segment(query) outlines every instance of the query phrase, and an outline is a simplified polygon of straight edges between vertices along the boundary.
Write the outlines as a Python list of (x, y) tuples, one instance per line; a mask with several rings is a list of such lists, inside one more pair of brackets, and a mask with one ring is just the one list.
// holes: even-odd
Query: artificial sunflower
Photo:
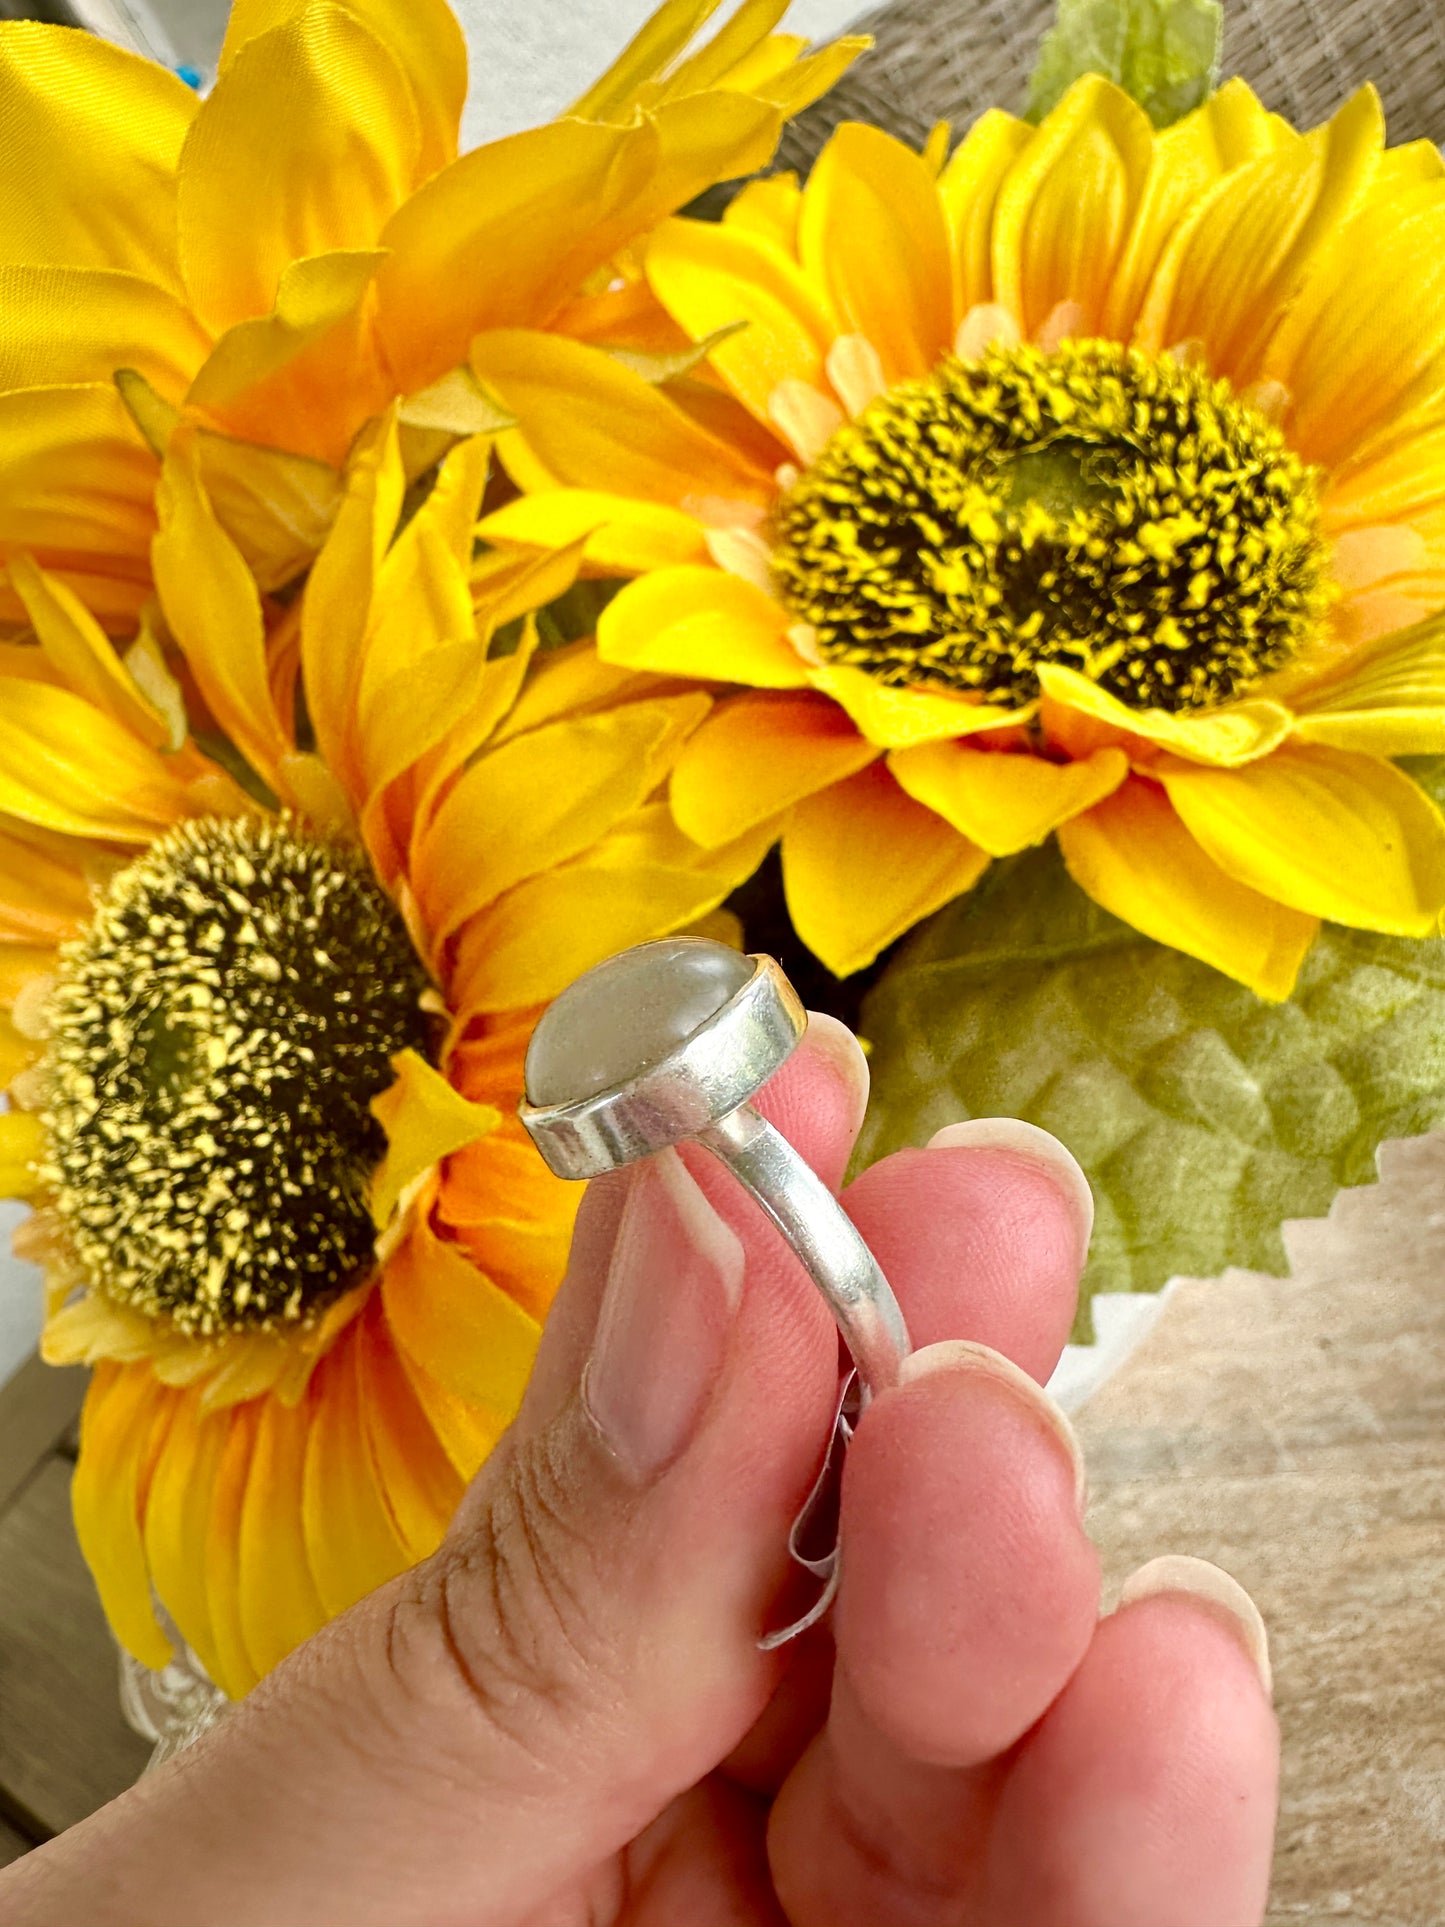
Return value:
[[(467, 72), (465, 41), (444, 0), (235, 0), (215, 86), (203, 102), (177, 76), (80, 31), (23, 21), (0, 24), (0, 555), (29, 552), (84, 600), (113, 634), (129, 635), (147, 596), (158, 460), (178, 420), (199, 425), (198, 457), (218, 512), (266, 589), (288, 582), (311, 558), (338, 508), (345, 457), (360, 427), (399, 397), (408, 472), (425, 470), (457, 436), (489, 426), (482, 400), (460, 372), (472, 334), (502, 324), (564, 329), (638, 350), (681, 338), (625, 263), (635, 238), (711, 184), (764, 164), (788, 115), (826, 89), (863, 43), (845, 40), (808, 56), (797, 37), (770, 33), (787, 0), (751, 0), (695, 54), (685, 49), (719, 0), (669, 0), (569, 116), (457, 156)], [(10, 589), (0, 589), (0, 620), (23, 618)]]
[(516, 570), (475, 617), (470, 552), (489, 451), (481, 438), (458, 444), (420, 507), (410, 498), (391, 416), (363, 435), (338, 515), (301, 598), (283, 609), (263, 599), (206, 497), (191, 430), (175, 436), (162, 473), (155, 571), (173, 658), (154, 628), (125, 660), (66, 585), (25, 557), (9, 567), (34, 635), (0, 647), (0, 1086), (0, 1192), (34, 1204), (16, 1247), (47, 1267), (46, 1357), (93, 1364), (73, 1495), (79, 1536), (118, 1638), (151, 1666), (169, 1656), (153, 1594), (226, 1692), (240, 1694), (326, 1618), (437, 1545), (461, 1491), (516, 1406), (565, 1253), (574, 1199), (539, 1163), (514, 1119), (530, 1008), (615, 947), (697, 920), (758, 860), (756, 848), (722, 859), (687, 842), (653, 793), (709, 699), (602, 666), (587, 647), (558, 650), (528, 674), (535, 627), (512, 612), (566, 577)]
[(1164, 133), (1108, 81), (1082, 78), (1038, 127), (988, 112), (948, 159), (942, 137), (920, 154), (871, 126), (842, 126), (803, 187), (781, 176), (745, 188), (720, 225), (671, 220), (649, 242), (645, 271), (656, 297), (694, 341), (708, 340), (718, 394), (747, 410), (741, 435), (576, 342), (498, 330), (473, 343), (474, 371), (520, 422), (498, 445), (522, 496), (482, 524), (493, 543), (546, 546), (585, 539), (593, 571), (633, 577), (604, 611), (598, 648), (609, 663), (751, 687), (718, 706), (684, 751), (671, 783), (678, 823), (694, 838), (719, 843), (780, 811), (787, 902), (799, 933), (835, 972), (849, 973), (1003, 857), (1056, 834), (1073, 877), (1112, 913), (1276, 999), (1287, 995), (1321, 918), (1398, 935), (1433, 933), (1445, 899), (1445, 820), (1393, 757), (1445, 748), (1445, 283), (1445, 167), (1425, 141), (1387, 151), (1377, 96), (1366, 89), (1316, 132), (1297, 134), (1236, 81)]

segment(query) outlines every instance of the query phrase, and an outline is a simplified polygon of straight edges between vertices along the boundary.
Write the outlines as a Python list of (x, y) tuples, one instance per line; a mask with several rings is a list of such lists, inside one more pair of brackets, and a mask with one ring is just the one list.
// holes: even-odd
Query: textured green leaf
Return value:
[(1034, 122), (1041, 120), (1082, 73), (1099, 73), (1118, 83), (1143, 107), (1156, 127), (1166, 127), (1201, 104), (1217, 84), (1223, 16), (1220, 0), (1059, 0), (1056, 22), (1043, 41), (1029, 87), (1026, 117)]
[[(1051, 847), (994, 867), (979, 888), (938, 915), (898, 952), (864, 1004), (862, 1030), (872, 1045), (873, 1099), (859, 1152), (863, 1163), (927, 1138), (943, 1124), (965, 1117), (1018, 1116), (1051, 1130), (1077, 1155), (1094, 1188), (1098, 1215), (1077, 1333), (1089, 1335), (1088, 1301), (1096, 1291), (1153, 1291), (1173, 1275), (1213, 1276), (1230, 1265), (1283, 1270), (1282, 1221), (1325, 1213), (1339, 1187), (1373, 1181), (1377, 1145), (1445, 1123), (1445, 940), (1411, 941), (1327, 926), (1309, 955), (1293, 998), (1273, 1006), (1205, 965), (1146, 939), (1093, 904), (1071, 881)], [(1417, 764), (1410, 772), (1433, 789), (1445, 765)]]

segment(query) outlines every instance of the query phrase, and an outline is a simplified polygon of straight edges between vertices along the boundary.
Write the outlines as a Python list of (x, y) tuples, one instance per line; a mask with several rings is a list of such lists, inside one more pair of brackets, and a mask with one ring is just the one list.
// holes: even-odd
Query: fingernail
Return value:
[(636, 1168), (612, 1253), (591, 1356), (583, 1376), (583, 1398), (594, 1424), (627, 1474), (639, 1484), (657, 1476), (684, 1451), (696, 1430), (724, 1361), (729, 1333), (741, 1296), (744, 1264), (742, 1244), (711, 1207), (675, 1152), (667, 1150)]
[(869, 1098), (870, 1076), (867, 1060), (856, 1036), (840, 1020), (828, 1013), (809, 1011), (806, 1038), (809, 1047), (827, 1059), (850, 1094), (854, 1108), (849, 1124), (855, 1133), (861, 1127)]
[(942, 1373), (966, 1373), (990, 1378), (1011, 1388), (1064, 1450), (1072, 1467), (1076, 1507), (1081, 1518), (1087, 1504), (1087, 1475), (1082, 1450), (1066, 1414), (1022, 1368), (997, 1351), (970, 1340), (948, 1340), (926, 1346), (912, 1353), (904, 1362), (899, 1373), (899, 1384)]
[(1272, 1675), (1266, 1627), (1259, 1610), (1245, 1589), (1228, 1573), (1206, 1560), (1186, 1555), (1162, 1555), (1144, 1565), (1124, 1582), (1118, 1602), (1121, 1608), (1160, 1593), (1186, 1593), (1204, 1602), (1235, 1634), (1253, 1662), (1267, 1694), (1272, 1699)]
[(928, 1148), (959, 1148), (1008, 1151), (1040, 1165), (1050, 1173), (1074, 1218), (1079, 1234), (1081, 1257), (1087, 1254), (1094, 1218), (1094, 1202), (1087, 1177), (1069, 1150), (1055, 1137), (1039, 1127), (1020, 1119), (970, 1119), (943, 1127), (929, 1140)]

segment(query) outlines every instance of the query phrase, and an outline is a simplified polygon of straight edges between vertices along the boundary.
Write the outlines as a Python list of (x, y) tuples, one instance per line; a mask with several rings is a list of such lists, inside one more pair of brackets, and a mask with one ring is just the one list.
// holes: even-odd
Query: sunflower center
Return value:
[(858, 666), (886, 685), (938, 685), (1010, 704), (1036, 697), (1040, 664), (1066, 664), (1132, 705), (1181, 711), (1227, 701), (1291, 658), (1321, 618), (1329, 598), (1315, 477), (1263, 416), (1202, 370), (1103, 341), (1081, 340), (1048, 354), (1029, 346), (990, 349), (976, 363), (947, 358), (928, 376), (896, 385), (838, 431), (784, 497), (775, 516), (773, 566), (778, 591), (790, 610), (813, 627), (824, 659)]
[(201, 1335), (306, 1321), (355, 1281), (370, 1259), (373, 1236), (366, 1189), (385, 1142), (368, 1105), (392, 1080), (391, 1055), (426, 1045), (425, 976), (399, 916), (360, 856), (309, 837), (288, 821), (207, 819), (173, 830), (112, 881), (87, 931), (67, 952), (52, 1004), (46, 1123), (55, 1202), (88, 1275), (113, 1298)]

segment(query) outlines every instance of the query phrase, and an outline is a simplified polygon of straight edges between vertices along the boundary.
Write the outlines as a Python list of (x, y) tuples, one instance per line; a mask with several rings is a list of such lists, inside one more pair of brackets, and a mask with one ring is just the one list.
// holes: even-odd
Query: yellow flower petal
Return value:
[[(461, 28), (446, 0), (410, 0), (401, 8), (392, 0), (333, 0), (391, 49), (403, 71), (419, 115), (421, 138), (418, 171), (424, 178), (455, 158), (458, 128), (467, 90), (467, 50)], [(224, 75), (246, 43), (285, 23), (309, 4), (309, 0), (233, 0), (218, 69)]]
[(167, 622), (213, 715), (256, 771), (268, 779), (291, 746), (275, 709), (267, 671), (264, 621), (257, 588), (239, 550), (222, 529), (203, 487), (194, 430), (182, 429), (174, 437), (163, 467), (158, 497), (160, 528), (153, 546), (153, 568)]
[(1028, 721), (1034, 706), (1010, 708), (917, 689), (896, 689), (880, 683), (863, 670), (847, 665), (827, 664), (810, 669), (807, 680), (814, 688), (837, 701), (868, 740), (882, 748), (902, 748)]
[(393, 1345), (383, 1318), (369, 1315), (362, 1320), (357, 1336), (360, 1407), (371, 1459), (376, 1470), (378, 1486), (397, 1533), (411, 1562), (428, 1557), (440, 1542), (464, 1491), (463, 1481), (452, 1464)]
[(783, 172), (747, 182), (730, 202), (721, 219), (725, 227), (771, 242), (796, 262), (798, 221), (801, 207), (801, 192), (795, 172)]
[[(441, 805), (413, 855), (412, 877), (431, 935), (438, 946), (468, 917), (520, 882), (580, 854), (640, 804), (664, 776), (682, 740), (708, 712), (709, 700), (701, 693), (628, 704), (533, 731), (480, 757), (462, 776)], [(498, 837), (497, 824), (516, 825), (511, 836)]]
[(1280, 127), (1242, 80), (1231, 79), (1196, 110), (1155, 137), (1155, 157), (1128, 240), (1115, 269), (1102, 315), (1101, 332), (1112, 338), (1128, 339), (1158, 262), (1179, 222), (1223, 174), (1273, 151), (1280, 142)]
[[(139, 438), (113, 386), (106, 384), (27, 389), (0, 395), (0, 561), (29, 550), (40, 565), (65, 582), (108, 629), (127, 634), (150, 591), (148, 549), (155, 528), (154, 497), (158, 464)], [(0, 615), (24, 620), (19, 604), (7, 609), (8, 597), (0, 599)]]
[(304, 1405), (294, 1410), (274, 1396), (258, 1400), (258, 1420), (239, 1524), (237, 1598), (242, 1638), (258, 1672), (264, 1675), (322, 1625), (326, 1615), (311, 1572), (302, 1522), (303, 1485), (308, 1433), (314, 1415)]
[(180, 397), (209, 351), (209, 337), (182, 302), (162, 287), (138, 274), (97, 267), (8, 264), (0, 266), (0, 389), (18, 389), (70, 383), (109, 383), (117, 367), (134, 367), (164, 393)]
[(790, 808), (794, 803), (855, 773), (881, 754), (832, 702), (806, 695), (740, 696), (721, 703), (685, 745), (672, 776), (671, 799), (674, 815), (685, 834), (706, 847), (724, 844)]
[(58, 838), (11, 823), (0, 825), (0, 934), (9, 940), (41, 945), (66, 941), (91, 914), (90, 896), (82, 868), (85, 851)]
[(415, 1180), (449, 1154), (495, 1131), (503, 1120), (495, 1106), (471, 1103), (417, 1053), (408, 1049), (393, 1060), (395, 1081), (372, 1102), (371, 1109), (387, 1135), (387, 1151), (372, 1177), (370, 1200), (373, 1220), (379, 1228), (385, 1228), (400, 1197)]
[(1290, 713), (1280, 704), (1265, 698), (1246, 698), (1214, 710), (1173, 712), (1157, 709), (1135, 710), (1079, 673), (1059, 664), (1043, 664), (1037, 672), (1046, 700), (1089, 718), (1122, 736), (1141, 739), (1195, 762), (1232, 768), (1270, 754), (1287, 738), (1291, 725)]
[(449, 1462), (464, 1484), (470, 1482), (495, 1445), (504, 1428), (504, 1422), (494, 1414), (482, 1412), (454, 1394), (401, 1349), (394, 1354)]
[(716, 10), (721, 0), (662, 0), (611, 64), (569, 109), (570, 115), (583, 119), (626, 118), (643, 88), (664, 72)]
[(274, 444), (339, 468), (358, 429), (390, 401), (394, 384), (376, 355), (371, 329), (370, 294), (375, 271), (386, 256), (376, 249), (326, 253), (292, 262), (282, 271), (272, 313), (237, 322), (220, 337), (188, 389), (185, 401), (230, 435), (261, 444)]
[(747, 325), (712, 348), (709, 360), (758, 420), (768, 421), (768, 401), (776, 385), (788, 379), (819, 387), (823, 380), (823, 363), (834, 331), (821, 301), (800, 269), (769, 241), (730, 226), (691, 220), (671, 220), (657, 229), (646, 251), (648, 281), (667, 310), (693, 340), (701, 340), (733, 322)]
[(679, 567), (655, 572), (628, 585), (603, 611), (598, 624), (598, 651), (604, 661), (625, 667), (707, 680), (740, 682), (767, 688), (802, 687), (808, 682), (808, 669), (787, 639), (788, 615), (771, 597), (740, 577), (704, 567)]
[(141, 1529), (142, 1493), (174, 1409), (175, 1395), (161, 1387), (149, 1370), (103, 1363), (95, 1369), (82, 1413), (81, 1450), (72, 1484), (72, 1504), (78, 1541), (92, 1573), (111, 1627), (120, 1643), (147, 1667), (162, 1668), (172, 1657), (171, 1643), (161, 1630), (153, 1613)]
[[(53, 975), (58, 964), (55, 945), (42, 943), (7, 942), (0, 946), (0, 1010), (13, 1010), (39, 980)], [(22, 1023), (25, 1034), (30, 1034), (31, 1027)], [(36, 1026), (36, 1035), (44, 1033)]]
[(431, 1376), (458, 1397), (505, 1422), (514, 1414), (531, 1370), (541, 1329), (536, 1321), (463, 1257), (456, 1247), (438, 1238), (422, 1224), (389, 1261), (381, 1287), (387, 1318), (400, 1346)]
[(1122, 750), (1104, 747), (1083, 760), (1055, 763), (1030, 753), (987, 752), (951, 741), (925, 744), (891, 753), (888, 768), (908, 795), (936, 813), (991, 856), (1002, 857), (1043, 842), (1058, 826), (1088, 809), (1118, 788), (1128, 772), (1128, 759)]
[(50, 830), (115, 842), (141, 842), (170, 827), (185, 811), (185, 794), (160, 757), (145, 748), (127, 729), (67, 690), (8, 678), (0, 683), (0, 811)]
[[(285, 267), (303, 257), (376, 246), (386, 221), (420, 180), (420, 130), (414, 98), (395, 57), (372, 31), (336, 6), (306, 8), (270, 32), (243, 45), (202, 106), (183, 148), (177, 186), (176, 213), (187, 292), (195, 312), (215, 332), (272, 310)], [(237, 205), (245, 210), (246, 246), (235, 246)]]
[(1228, 375), (1239, 387), (1257, 378), (1268, 336), (1317, 255), (1359, 205), (1374, 176), (1384, 142), (1380, 103), (1372, 89), (1363, 89), (1324, 127), (1226, 175), (1180, 228), (1161, 259), (1135, 331), (1137, 345), (1156, 352), (1195, 338), (1204, 343), (1211, 372)]
[(1033, 334), (1060, 303), (1079, 303), (1083, 333), (1097, 328), (1108, 298), (1112, 273), (1127, 243), (1152, 166), (1153, 135), (1144, 111), (1117, 87), (1093, 74), (1076, 82), (1015, 159), (998, 190), (992, 225), (992, 298), (1016, 317), (1026, 336)]
[(889, 382), (929, 372), (951, 344), (955, 323), (949, 239), (937, 182), (921, 157), (882, 130), (858, 123), (844, 123), (821, 152), (804, 191), (799, 223), (799, 253), (805, 272), (836, 309), (840, 330), (864, 334), (877, 350)]
[(1057, 836), (1073, 879), (1106, 909), (1157, 941), (1197, 958), (1272, 1000), (1288, 997), (1319, 922), (1247, 887), (1214, 863), (1184, 827), (1162, 790), (1151, 782), (1133, 779), (1089, 812), (1061, 826)]
[(483, 541), (554, 548), (585, 539), (584, 557), (605, 571), (632, 574), (682, 563), (707, 561), (702, 529), (695, 519), (674, 508), (597, 490), (552, 489), (521, 497), (480, 521), (477, 532)]
[(258, 1412), (255, 1403), (233, 1406), (212, 1489), (210, 1513), (205, 1528), (201, 1561), (206, 1582), (207, 1606), (217, 1664), (216, 1681), (230, 1698), (240, 1698), (258, 1682), (260, 1672), (246, 1645), (239, 1612), (239, 1529), (251, 1467)]
[(170, 725), (134, 683), (108, 637), (80, 600), (62, 583), (42, 572), (27, 555), (16, 556), (10, 564), (10, 582), (24, 605), (44, 655), (68, 688), (109, 715), (152, 748), (167, 747), (170, 740)]
[(731, 506), (733, 517), (769, 503), (776, 491), (772, 476), (696, 425), (666, 394), (601, 350), (553, 336), (516, 331), (483, 334), (473, 345), (472, 364), (479, 378), (498, 395), (521, 426), (498, 436), (498, 450), (514, 478), (526, 489), (566, 486), (630, 494), (645, 501), (669, 504), (706, 521), (723, 518), (706, 512), (713, 504)]
[(0, 254), (6, 262), (100, 267), (127, 271), (177, 290), (174, 176), (183, 141), (200, 105), (193, 91), (161, 66), (70, 28), (7, 20), (0, 29)]
[(1239, 881), (1306, 914), (1397, 935), (1432, 935), (1445, 902), (1445, 819), (1421, 790), (1394, 765), (1363, 755), (1316, 745), (1291, 745), (1258, 762), (1237, 770), (1204, 769), (1171, 763), (1161, 766), (1160, 779), (1185, 825), (1209, 855)]
[[(1332, 234), (1270, 344), (1262, 372), (1290, 390), (1289, 435), (1306, 460), (1330, 465), (1363, 460), (1377, 432), (1392, 440), (1402, 419), (1415, 408), (1437, 405), (1445, 373), (1445, 181), (1372, 204)], [(1407, 299), (1381, 299), (1383, 288), (1409, 290)], [(1438, 471), (1431, 471), (1431, 492), (1438, 492)]]
[(754, 870), (776, 837), (776, 825), (765, 824), (717, 850), (704, 850), (682, 835), (664, 802), (640, 811), (577, 861), (526, 880), (478, 916), (462, 931), (449, 987), (451, 1006), (460, 1013), (491, 1013), (517, 1009), (555, 996), (580, 973), (619, 949), (689, 926), (713, 909)]
[(884, 947), (943, 904), (971, 888), (989, 864), (989, 857), (936, 815), (908, 797), (881, 763), (876, 764), (798, 804), (789, 816), (783, 839), (783, 876), (789, 912), (798, 935), (835, 974), (843, 977), (871, 962)]
[(26, 1199), (33, 1196), (42, 1188), (36, 1174), (35, 1167), (45, 1154), (45, 1133), (38, 1117), (23, 1111), (2, 1111), (0, 1115), (0, 1197)]
[[(592, 642), (582, 641), (550, 650), (535, 660), (525, 683), (517, 688), (515, 702), (498, 724), (493, 739), (497, 744), (553, 721), (599, 709), (654, 692), (657, 685), (647, 673), (620, 668), (602, 660)], [(500, 672), (502, 662), (492, 666)]]
[(1386, 756), (1445, 752), (1445, 622), (1434, 615), (1426, 621), (1350, 652), (1327, 674), (1291, 690), (1289, 699), (1296, 716), (1295, 739)]
[(358, 1368), (355, 1324), (318, 1365), (309, 1396), (313, 1404), (304, 1471), (302, 1513), (307, 1558), (326, 1614), (334, 1616), (408, 1566), (408, 1554), (381, 1494), (367, 1445)]
[(992, 226), (998, 192), (1010, 166), (1035, 136), (1032, 127), (999, 109), (990, 109), (977, 120), (945, 166), (938, 180), (938, 190), (948, 225), (954, 265), (954, 313), (961, 318), (973, 306), (993, 301)]
[(151, 1582), (167, 1612), (212, 1679), (219, 1680), (221, 1663), (213, 1632), (204, 1569), (205, 1540), (221, 1458), (231, 1428), (228, 1414), (201, 1416), (194, 1391), (179, 1395), (173, 1421), (152, 1477), (144, 1517), (144, 1549)]

